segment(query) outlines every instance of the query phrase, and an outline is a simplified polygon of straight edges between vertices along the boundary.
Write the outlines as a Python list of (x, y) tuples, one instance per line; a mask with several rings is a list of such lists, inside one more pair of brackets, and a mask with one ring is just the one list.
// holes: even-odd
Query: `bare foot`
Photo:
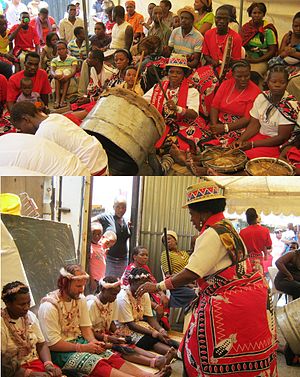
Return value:
[(172, 360), (177, 357), (177, 350), (173, 347), (171, 347), (165, 355), (166, 361), (166, 365), (169, 365)]
[(170, 148), (170, 150), (169, 152), (171, 156), (174, 160), (176, 162), (181, 165), (186, 165), (186, 161), (185, 154), (181, 151), (180, 151), (178, 147), (173, 143)]

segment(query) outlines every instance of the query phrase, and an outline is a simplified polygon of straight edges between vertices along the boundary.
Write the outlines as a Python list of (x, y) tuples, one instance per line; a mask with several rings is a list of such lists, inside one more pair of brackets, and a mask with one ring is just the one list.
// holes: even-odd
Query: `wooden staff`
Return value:
[(172, 275), (172, 271), (170, 258), (168, 246), (167, 237), (167, 228), (164, 228), (164, 236), (166, 251), (167, 261), (168, 265), (169, 275)]
[(166, 93), (163, 87), (159, 76), (154, 65), (150, 68), (152, 68), (157, 80), (159, 86), (163, 94), (165, 99), (167, 100), (165, 101), (169, 101), (169, 98), (168, 98)]
[(131, 90), (135, 91), (135, 89), (136, 83), (138, 78), (142, 63), (144, 57), (144, 53), (146, 52), (142, 51), (140, 58), (139, 64), (138, 67), (135, 78), (133, 86), (133, 89)]

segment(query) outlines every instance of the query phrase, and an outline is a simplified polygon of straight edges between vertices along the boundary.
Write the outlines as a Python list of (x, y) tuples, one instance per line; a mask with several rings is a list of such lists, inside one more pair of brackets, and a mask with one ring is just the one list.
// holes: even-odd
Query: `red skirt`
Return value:
[[(279, 146), (271, 146), (267, 147), (256, 147), (245, 151), (246, 154), (249, 159), (252, 159), (260, 157), (271, 157), (278, 158), (280, 154), (280, 151)], [(263, 135), (259, 133), (254, 136), (247, 141), (251, 141), (264, 140), (270, 138), (270, 136), (264, 135)]]

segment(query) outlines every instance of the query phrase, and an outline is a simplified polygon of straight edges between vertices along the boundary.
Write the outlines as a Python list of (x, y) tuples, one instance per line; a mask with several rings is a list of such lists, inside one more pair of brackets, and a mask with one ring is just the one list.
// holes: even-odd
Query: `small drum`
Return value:
[(214, 147), (216, 148), (211, 148), (204, 151), (202, 155), (203, 157), (203, 165), (209, 168), (211, 168), (220, 173), (231, 173), (236, 172), (243, 169), (247, 160), (247, 156), (243, 151), (236, 149), (232, 150), (228, 148)]
[(245, 169), (248, 174), (252, 176), (290, 176), (294, 175), (294, 170), (293, 166), (282, 160), (277, 159), (275, 158), (255, 158), (247, 162)]
[(109, 170), (112, 175), (136, 175), (147, 157), (150, 151), (154, 149), (155, 144), (163, 134), (165, 127), (164, 119), (154, 106), (148, 103), (145, 99), (126, 89), (116, 87), (108, 89), (104, 92), (93, 109), (84, 120), (81, 126), (84, 130), (98, 139), (107, 153), (109, 161)]

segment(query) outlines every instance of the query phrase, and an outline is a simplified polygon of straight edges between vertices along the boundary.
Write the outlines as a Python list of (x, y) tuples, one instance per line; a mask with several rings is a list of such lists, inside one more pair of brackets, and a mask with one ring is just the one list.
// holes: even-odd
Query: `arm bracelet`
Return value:
[(158, 291), (165, 291), (166, 289), (165, 281), (162, 281), (156, 284), (156, 289), (157, 287)]

